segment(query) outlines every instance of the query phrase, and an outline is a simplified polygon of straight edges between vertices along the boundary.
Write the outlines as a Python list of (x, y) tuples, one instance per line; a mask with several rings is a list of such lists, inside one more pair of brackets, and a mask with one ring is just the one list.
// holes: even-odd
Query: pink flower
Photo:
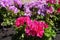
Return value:
[(57, 12), (60, 13), (60, 8), (59, 9), (58, 7)]
[(29, 7), (25, 8), (24, 12), (26, 13), (23, 15), (27, 16), (31, 16), (31, 12), (29, 8), (27, 8)]
[(18, 13), (20, 11), (14, 6), (10, 6), (9, 9), (10, 10), (14, 12), (14, 13)]
[(48, 28), (48, 24), (45, 23), (44, 27), (47, 28)]
[[(35, 20), (33, 21), (32, 21), (28, 24), (27, 25), (25, 29), (25, 33), (28, 35), (32, 36), (36, 36), (42, 38), (44, 33), (44, 28), (45, 28), (49, 27), (45, 25), (48, 25), (44, 22), (40, 22)], [(42, 23), (43, 23), (43, 24), (42, 25)], [(30, 24), (30, 25), (29, 26), (29, 24)]]
[(44, 30), (41, 30), (41, 31), (37, 33), (37, 37), (43, 38), (42, 37), (44, 33)]
[(58, 4), (60, 4), (60, 0), (58, 0)]
[(54, 12), (54, 8), (55, 7), (52, 6), (48, 7), (47, 12), (48, 13), (53, 13)]
[(16, 19), (15, 25), (18, 27), (22, 25), (24, 25), (25, 19), (24, 18), (26, 17), (20, 17)]
[(26, 23), (25, 32), (28, 36), (34, 36), (42, 38), (44, 33), (44, 28), (48, 28), (48, 26), (45, 22), (41, 21), (31, 20), (28, 16), (26, 17), (21, 17), (17, 18), (16, 22), (15, 23), (16, 26), (18, 27), (22, 25), (24, 25), (24, 23)]
[(40, 25), (44, 28), (48, 28), (48, 24), (42, 21), (40, 21)]
[(22, 6), (22, 1), (20, 0), (14, 0), (14, 3), (20, 6), (19, 7), (20, 9)]
[(58, 2), (55, 0), (46, 0), (47, 3), (56, 4)]
[(32, 24), (32, 20), (28, 17), (26, 17), (25, 21), (26, 19), (26, 25), (30, 26)]
[(15, 25), (18, 27), (22, 25), (24, 25), (24, 23), (29, 24), (30, 23), (30, 19), (27, 15), (27, 17), (20, 17), (16, 19)]
[(29, 36), (35, 36), (36, 35), (36, 31), (33, 31), (35, 30), (30, 28), (32, 27), (26, 26), (25, 31), (25, 33)]
[(44, 31), (43, 26), (41, 26), (41, 24), (37, 21), (35, 21), (35, 26), (36, 24), (35, 28), (36, 34), (37, 32), (36, 36), (42, 38)]

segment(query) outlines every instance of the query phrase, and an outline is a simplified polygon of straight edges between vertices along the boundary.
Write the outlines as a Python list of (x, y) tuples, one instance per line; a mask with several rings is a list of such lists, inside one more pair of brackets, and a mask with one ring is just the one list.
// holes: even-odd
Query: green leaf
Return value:
[(50, 36), (48, 40), (52, 40), (52, 36), (51, 38)]
[(51, 6), (50, 2), (49, 4), (48, 2), (48, 6)]
[(51, 28), (53, 27), (47, 27), (49, 28), (45, 29), (45, 34), (44, 32), (45, 36), (50, 37), (55, 37), (56, 36), (56, 32)]

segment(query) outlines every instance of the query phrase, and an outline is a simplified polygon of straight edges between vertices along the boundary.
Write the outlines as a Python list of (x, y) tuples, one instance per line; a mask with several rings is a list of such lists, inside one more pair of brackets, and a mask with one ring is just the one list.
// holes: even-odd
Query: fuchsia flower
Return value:
[(24, 25), (25, 19), (24, 18), (26, 17), (20, 17), (16, 19), (15, 25), (18, 27), (22, 25)]
[(41, 21), (39, 22), (42, 27), (44, 28), (48, 28), (48, 26), (45, 22)]
[(28, 17), (21, 17), (17, 18), (17, 19), (15, 23), (16, 26), (18, 27), (22, 25), (24, 25), (24, 23), (26, 23), (25, 32), (28, 36), (36, 36), (42, 38), (44, 33), (44, 28), (48, 28), (48, 26), (45, 22), (41, 21), (32, 20)]
[(36, 36), (42, 38), (43, 37), (44, 29), (45, 28), (49, 27), (48, 26), (45, 22), (40, 22), (35, 20), (29, 23), (31, 24), (29, 26), (28, 23), (25, 29), (25, 31), (27, 35)]
[(25, 21), (27, 25), (29, 22), (30, 24), (30, 18), (28, 17), (20, 17), (16, 19), (15, 25), (18, 27), (22, 25), (24, 25)]

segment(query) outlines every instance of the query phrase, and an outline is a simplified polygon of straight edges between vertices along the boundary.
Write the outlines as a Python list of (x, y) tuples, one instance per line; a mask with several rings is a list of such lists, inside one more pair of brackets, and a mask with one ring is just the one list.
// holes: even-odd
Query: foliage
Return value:
[(0, 21), (1, 19), (0, 24), (2, 26), (11, 26), (9, 25), (14, 26), (16, 27), (14, 28), (16, 31), (16, 36), (15, 34), (12, 38), (12, 40), (51, 40), (53, 39), (51, 38), (56, 36), (56, 31), (59, 30), (60, 30), (60, 2), (58, 1), (59, 2), (55, 2), (58, 0), (39, 0), (35, 2), (35, 1), (30, 2), (23, 4), (21, 0), (16, 0), (18, 1), (14, 0), (12, 1), (10, 0), (1, 0), (0, 3)]

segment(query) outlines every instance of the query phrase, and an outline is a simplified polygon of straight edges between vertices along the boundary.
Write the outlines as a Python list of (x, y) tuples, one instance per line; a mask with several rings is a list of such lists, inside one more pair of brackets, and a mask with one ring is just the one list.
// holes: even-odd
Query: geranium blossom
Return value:
[(28, 23), (25, 29), (25, 31), (27, 35), (36, 36), (42, 38), (44, 33), (44, 28), (47, 28), (48, 27), (46, 23), (37, 21), (31, 21), (29, 26)]
[(25, 19), (24, 18), (26, 17), (20, 17), (16, 19), (15, 25), (18, 27), (22, 25), (24, 25)]
[(42, 38), (44, 33), (44, 29), (47, 28), (48, 28), (48, 26), (45, 22), (41, 21), (32, 20), (28, 17), (21, 17), (17, 18), (17, 19), (15, 23), (16, 26), (18, 27), (22, 25), (24, 25), (24, 23), (26, 23), (25, 32), (28, 36), (36, 36)]

